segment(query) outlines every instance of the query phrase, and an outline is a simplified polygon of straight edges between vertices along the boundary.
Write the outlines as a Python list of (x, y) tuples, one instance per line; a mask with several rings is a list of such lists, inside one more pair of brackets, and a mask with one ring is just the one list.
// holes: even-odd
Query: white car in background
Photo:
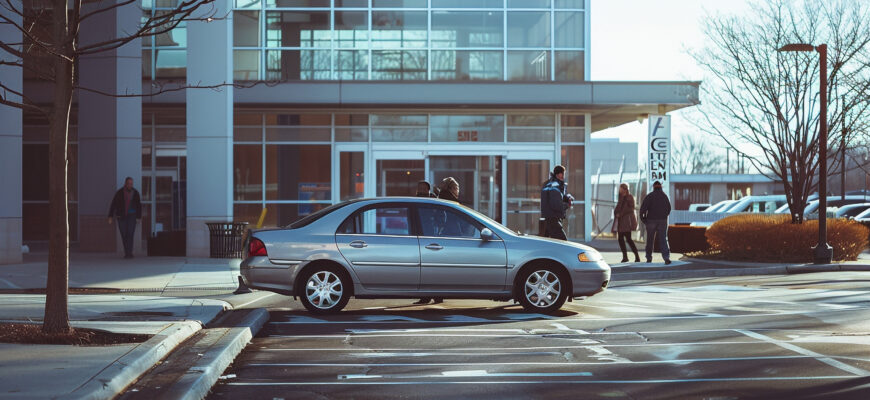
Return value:
[(861, 222), (870, 222), (870, 209), (868, 209), (854, 217), (854, 220)]
[(738, 200), (724, 200), (719, 202), (704, 210), (702, 211), (707, 212), (722, 212), (729, 207), (734, 204)]
[(785, 195), (765, 195), (761, 196), (746, 196), (742, 198), (729, 207), (724, 211), (730, 213), (739, 213), (743, 212), (748, 213), (773, 213), (778, 209), (784, 205), (787, 204)]
[(850, 204), (843, 206), (838, 209), (836, 213), (836, 218), (847, 218), (856, 217), (860, 214), (869, 209), (870, 209), (870, 202), (865, 203)]

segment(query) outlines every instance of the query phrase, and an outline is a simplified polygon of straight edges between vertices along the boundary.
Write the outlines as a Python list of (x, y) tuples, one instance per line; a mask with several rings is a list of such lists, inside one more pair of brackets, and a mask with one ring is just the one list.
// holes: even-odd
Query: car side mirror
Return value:
[(481, 231), (480, 235), (482, 240), (487, 241), (488, 241), (492, 240), (494, 235), (492, 231), (488, 228), (483, 228)]

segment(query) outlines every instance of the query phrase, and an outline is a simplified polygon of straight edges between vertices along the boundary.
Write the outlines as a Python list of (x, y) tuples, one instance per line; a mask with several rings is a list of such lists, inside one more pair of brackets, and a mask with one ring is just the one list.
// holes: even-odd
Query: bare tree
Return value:
[(678, 139), (674, 145), (672, 156), (673, 166), (673, 173), (688, 174), (713, 174), (725, 172), (725, 156), (706, 138), (695, 135), (683, 135)]
[[(23, 93), (15, 90), (4, 82), (0, 82), (0, 104), (36, 112), (47, 117), (50, 122), (49, 145), (49, 253), (45, 313), (42, 330), (47, 333), (62, 333), (71, 331), (68, 312), (68, 285), (69, 247), (67, 166), (68, 132), (73, 93), (78, 89), (111, 96), (119, 95), (82, 87), (76, 79), (76, 68), (81, 57), (105, 52), (127, 45), (135, 45), (139, 43), (136, 39), (163, 34), (172, 31), (183, 21), (212, 20), (214, 12), (202, 7), (215, 0), (178, 0), (175, 8), (144, 19), (137, 28), (114, 37), (107, 37), (98, 42), (82, 44), (79, 39), (81, 25), (92, 22), (94, 17), (121, 7), (139, 7), (139, 0), (44, 0), (40, 1), (0, 0), (0, 22), (14, 27), (21, 33), (22, 42), (0, 42), (0, 48), (4, 53), (0, 65), (19, 67), (40, 79), (53, 84), (53, 102), (49, 104), (36, 104)], [(140, 93), (127, 93), (119, 96), (144, 96)], [(159, 89), (143, 95), (159, 94)], [(169, 90), (178, 90), (185, 87), (179, 86)]]
[[(793, 43), (828, 44), (828, 92), (829, 154), (837, 154), (842, 139), (833, 132), (840, 132), (845, 123), (848, 145), (859, 139), (870, 115), (870, 102), (867, 98), (870, 69), (866, 61), (870, 48), (870, 15), (867, 1), (833, 0), (765, 0), (754, 3), (752, 17), (722, 16), (708, 16), (704, 25), (710, 46), (691, 54), (710, 75), (702, 89), (705, 98), (696, 125), (704, 131), (721, 137), (730, 147), (750, 161), (757, 170), (783, 182), (785, 194), (795, 223), (803, 223), (803, 210), (809, 195), (818, 185), (817, 170), (819, 166), (819, 57), (815, 53), (777, 52), (783, 45)], [(840, 162), (834, 157), (828, 157), (831, 172)]]

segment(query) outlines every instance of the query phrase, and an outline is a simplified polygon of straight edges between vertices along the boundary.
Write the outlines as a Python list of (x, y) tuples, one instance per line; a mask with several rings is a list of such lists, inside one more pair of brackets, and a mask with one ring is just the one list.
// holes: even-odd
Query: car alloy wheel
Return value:
[(565, 292), (562, 279), (559, 273), (549, 268), (530, 270), (522, 279), (522, 287), (520, 293), (520, 302), (527, 311), (534, 312), (550, 313), (559, 309), (564, 303), (567, 297)]
[(318, 268), (311, 273), (304, 281), (304, 292), (301, 298), (303, 305), (310, 311), (316, 313), (327, 313), (340, 311), (347, 303), (349, 299), (349, 294), (340, 273), (330, 268)]

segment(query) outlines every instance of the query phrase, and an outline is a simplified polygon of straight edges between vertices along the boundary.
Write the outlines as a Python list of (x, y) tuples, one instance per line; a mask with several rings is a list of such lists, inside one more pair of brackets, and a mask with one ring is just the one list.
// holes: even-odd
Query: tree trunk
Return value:
[[(44, 321), (42, 330), (46, 333), (65, 333), (71, 331), (68, 309), (68, 267), (69, 263), (68, 186), (67, 174), (68, 162), (68, 126), (72, 97), (73, 77), (73, 61), (55, 55), (54, 95), (50, 126), (49, 150), (49, 252)], [(66, 0), (53, 0), (53, 43), (57, 44), (56, 50), (61, 54), (72, 55), (70, 50), (72, 43), (68, 39), (68, 17), (66, 11)]]

